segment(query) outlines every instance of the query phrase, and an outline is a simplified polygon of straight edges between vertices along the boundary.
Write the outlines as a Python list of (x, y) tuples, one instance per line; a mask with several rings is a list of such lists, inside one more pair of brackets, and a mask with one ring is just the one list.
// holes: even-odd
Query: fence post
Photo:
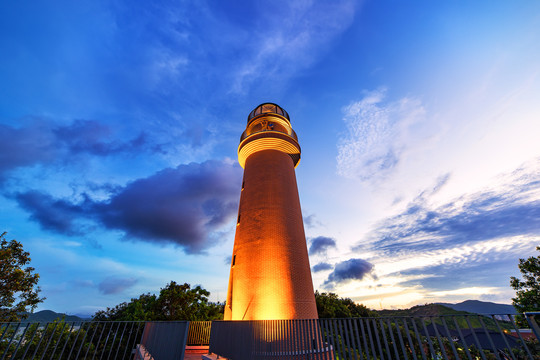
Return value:
[(527, 320), (527, 321), (538, 341), (540, 341), (540, 328), (536, 322), (535, 315), (540, 315), (540, 312), (525, 312), (524, 315)]

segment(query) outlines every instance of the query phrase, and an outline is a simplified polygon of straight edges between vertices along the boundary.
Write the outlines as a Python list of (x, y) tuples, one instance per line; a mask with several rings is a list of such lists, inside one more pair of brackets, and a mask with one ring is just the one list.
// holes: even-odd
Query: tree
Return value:
[(319, 318), (339, 318), (364, 317), (377, 316), (376, 312), (370, 310), (362, 304), (356, 304), (351, 298), (340, 298), (336, 293), (320, 293), (316, 290), (315, 295), (316, 304)]
[(156, 295), (148, 293), (139, 296), (139, 298), (132, 298), (129, 303), (125, 302), (119, 304), (112, 308), (108, 308), (105, 310), (101, 310), (95, 313), (92, 320), (102, 321), (106, 320), (113, 321), (148, 321), (157, 320), (155, 312), (156, 308)]
[(103, 311), (97, 311), (93, 318), (95, 320), (105, 320), (116, 321), (120, 320), (129, 321), (183, 320), (196, 321), (215, 320), (223, 318), (224, 304), (218, 303), (213, 303), (208, 300), (209, 292), (198, 285), (192, 289), (190, 284), (185, 283), (181, 285), (171, 281), (168, 285), (161, 289), (159, 296), (149, 293), (140, 295), (139, 298), (134, 298), (128, 303), (125, 302)]
[[(511, 277), (511, 286), (516, 292), (516, 297), (512, 298), (514, 306), (518, 312), (522, 313), (528, 311), (540, 311), (540, 256), (536, 257), (532, 256), (527, 259), (519, 259), (519, 268), (523, 278), (523, 281), (515, 277)], [(535, 249), (540, 251), (540, 245)]]
[(5, 235), (8, 233), (4, 232), (0, 236), (0, 321), (19, 321), (28, 317), (28, 311), (33, 312), (39, 303), (46, 299), (38, 297), (40, 289), (37, 285), (39, 278), (39, 274), (34, 273), (35, 269), (27, 265), (31, 262), (30, 254), (23, 250), (23, 245), (15, 240), (6, 240)]
[[(519, 259), (519, 264), (518, 266), (524, 280), (515, 277), (511, 277), (510, 285), (516, 292), (516, 297), (512, 299), (513, 305), (519, 313), (536, 311), (540, 311), (540, 256), (536, 257), (532, 256), (527, 259)], [(540, 245), (535, 249), (540, 252)], [(540, 320), (538, 316), (536, 321)], [(525, 323), (520, 324), (525, 326)]]
[(188, 320), (192, 321), (203, 320), (213, 320), (222, 319), (224, 308), (222, 304), (217, 304), (209, 302), (208, 297), (211, 293), (199, 286), (191, 289), (189, 284), (185, 283), (182, 285), (172, 281), (165, 288), (161, 289), (159, 297), (157, 300), (157, 315), (165, 318), (161, 320)]

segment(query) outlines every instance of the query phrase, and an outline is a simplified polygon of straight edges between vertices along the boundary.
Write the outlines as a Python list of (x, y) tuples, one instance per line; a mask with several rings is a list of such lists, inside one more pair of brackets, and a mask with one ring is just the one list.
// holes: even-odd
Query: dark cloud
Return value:
[(99, 156), (106, 156), (118, 153), (129, 153), (144, 150), (155, 152), (159, 150), (159, 145), (151, 145), (145, 135), (141, 134), (130, 140), (118, 140), (113, 137), (118, 137), (109, 126), (93, 120), (77, 120), (66, 126), (55, 126), (52, 121), (44, 119), (34, 119), (24, 126), (16, 128), (0, 124), (0, 177), (7, 171), (21, 167), (58, 162), (73, 161), (73, 156), (80, 154), (89, 154)]
[(115, 135), (110, 127), (96, 121), (84, 120), (75, 120), (71, 125), (60, 127), (53, 130), (57, 140), (67, 146), (71, 153), (89, 153), (94, 155), (105, 156), (116, 153), (123, 152), (130, 152), (137, 149), (142, 149), (147, 142), (146, 136), (142, 133), (134, 139), (127, 141), (114, 139)]
[(313, 272), (318, 272), (332, 269), (333, 268), (331, 264), (322, 262), (324, 263), (319, 263), (313, 266), (312, 269)]
[(13, 196), (23, 208), (31, 213), (31, 219), (36, 221), (45, 229), (68, 235), (74, 235), (80, 233), (78, 222), (92, 220), (108, 228), (122, 230), (125, 234), (125, 238), (156, 243), (171, 243), (181, 247), (188, 253), (198, 253), (213, 245), (209, 236), (235, 217), (238, 209), (239, 187), (241, 180), (241, 170), (239, 166), (216, 161), (208, 161), (204, 163), (193, 163), (163, 170), (149, 177), (132, 182), (119, 189), (107, 201), (95, 201), (84, 195), (84, 201), (76, 203), (66, 200), (53, 199), (50, 195), (34, 191), (16, 194)]
[(238, 209), (239, 187), (241, 180), (241, 167), (214, 161), (209, 161), (201, 164), (193, 163), (163, 170), (150, 177), (138, 180), (129, 184), (107, 202), (95, 205), (96, 214), (105, 227), (123, 230), (127, 236), (152, 242), (173, 243), (182, 247), (188, 252), (199, 252), (210, 246), (208, 235), (235, 217)]
[(304, 223), (307, 227), (311, 228), (322, 225), (322, 224), (317, 218), (315, 214), (311, 214), (307, 216), (304, 216), (303, 219)]
[(314, 255), (324, 253), (330, 248), (334, 248), (336, 247), (336, 243), (335, 239), (328, 237), (321, 236), (314, 238), (311, 240), (311, 244), (309, 249), (309, 253), (310, 255)]
[(85, 213), (85, 204), (74, 204), (68, 201), (60, 199), (55, 199), (49, 195), (38, 191), (27, 191), (29, 192), (15, 194), (14, 197), (20, 206), (31, 214), (30, 219), (38, 222), (43, 229), (68, 235), (81, 235), (81, 231), (76, 227), (76, 220)]
[[(534, 194), (540, 190), (540, 173), (536, 165), (531, 168), (521, 169), (513, 173), (506, 179), (506, 183), (497, 190), (487, 190), (463, 196), (449, 203), (436, 207), (430, 206), (429, 197), (436, 192), (448, 181), (449, 174), (439, 178), (435, 186), (421, 193), (402, 213), (384, 220), (369, 234), (364, 243), (368, 242), (379, 251), (390, 253), (411, 250), (421, 251), (425, 249), (433, 250), (451, 247), (461, 244), (504, 237), (522, 235), (540, 235), (540, 201)], [(359, 245), (355, 250), (361, 249)]]
[(120, 293), (136, 284), (138, 280), (134, 278), (128, 278), (108, 277), (98, 284), (98, 288), (100, 292), (106, 295), (115, 294)]
[(60, 151), (56, 145), (54, 135), (48, 126), (41, 122), (37, 122), (31, 126), (20, 128), (15, 128), (0, 124), (0, 160), (0, 176), (6, 171), (23, 166), (31, 166), (38, 163), (51, 162), (59, 155)]
[(367, 261), (362, 259), (357, 258), (353, 258), (342, 262), (335, 265), (334, 271), (329, 274), (328, 278), (323, 285), (327, 288), (333, 288), (335, 285), (353, 280), (362, 280), (367, 274), (371, 273), (373, 269), (373, 265)]

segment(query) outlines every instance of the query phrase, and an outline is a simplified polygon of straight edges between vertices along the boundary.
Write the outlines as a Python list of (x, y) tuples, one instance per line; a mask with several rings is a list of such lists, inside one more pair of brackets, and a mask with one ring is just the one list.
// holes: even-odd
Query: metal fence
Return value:
[(184, 354), (189, 326), (189, 321), (155, 322), (105, 321), (71, 322), (58, 321), (42, 323), (0, 323), (0, 360), (15, 359), (100, 359), (150, 359), (157, 360), (182, 359)]
[(168, 322), (146, 322), (138, 350), (136, 359), (145, 359), (150, 358), (156, 360), (182, 360), (184, 357), (184, 352), (188, 335), (188, 329), (190, 325), (188, 321), (172, 321)]
[(194, 346), (208, 346), (210, 342), (210, 333), (212, 321), (191, 321), (189, 324), (189, 332), (187, 341), (187, 345)]
[[(466, 315), (460, 316), (451, 315), (447, 316), (354, 318), (340, 319), (248, 321), (214, 321), (212, 325), (209, 352), (230, 359), (238, 360), (249, 359), (411, 359), (417, 360), (440, 359), (468, 359), (499, 360), (540, 359), (540, 351), (537, 339), (526, 340), (510, 315)], [(527, 316), (527, 320), (531, 320), (536, 324), (533, 316)]]
[(141, 340), (145, 322), (129, 322), (125, 321), (105, 322), (94, 321), (88, 322), (73, 322), (55, 321), (57, 322), (33, 323), (0, 323), (0, 360), (9, 359), (127, 359), (133, 358), (132, 351)]
[(248, 359), (368, 359), (401, 359), (426, 360), (436, 359), (501, 360), (540, 359), (540, 348), (538, 340), (540, 329), (537, 323), (540, 313), (527, 313), (519, 319), (521, 325), (527, 322), (533, 333), (519, 330), (514, 317), (507, 315), (462, 315), (411, 317), (387, 317), (301, 320), (185, 322), (96, 322), (0, 323), (0, 360), (15, 359), (181, 359), (186, 345), (209, 345), (210, 352), (229, 359), (239, 360)]

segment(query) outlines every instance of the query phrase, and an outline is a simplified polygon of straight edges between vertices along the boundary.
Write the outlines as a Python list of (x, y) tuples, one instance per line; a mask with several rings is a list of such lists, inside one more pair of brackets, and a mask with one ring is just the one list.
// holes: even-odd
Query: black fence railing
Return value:
[(171, 321), (169, 322), (157, 321), (155, 322), (146, 322), (145, 326), (135, 359), (175, 360), (179, 360), (183, 359), (190, 322), (186, 321)]
[(527, 313), (520, 317), (520, 325), (527, 323), (530, 329), (519, 329), (513, 316), (507, 315), (459, 315), (408, 317), (385, 317), (330, 319), (250, 321), (176, 322), (132, 322), (124, 321), (104, 322), (92, 321), (88, 322), (0, 323), (0, 359), (152, 359), (157, 360), (182, 359), (186, 345), (209, 345), (210, 352), (229, 359), (326, 359), (365, 359), (369, 360), (396, 359), (429, 360), (434, 359), (503, 360), (540, 359), (539, 328), (537, 323), (540, 313)]
[(540, 350), (537, 338), (526, 338), (517, 326), (512, 316), (451, 315), (447, 316), (354, 318), (338, 319), (243, 321), (213, 321), (211, 331), (210, 352), (229, 359), (239, 360), (248, 359), (375, 359), (411, 359), (415, 360), (442, 359), (468, 359), (499, 360), (540, 359)]
[(33, 323), (0, 323), (0, 359), (102, 359), (128, 359), (133, 357), (132, 351), (140, 341), (146, 322), (101, 322), (97, 321), (87, 322), (69, 322), (59, 321), (57, 322)]
[(183, 358), (189, 325), (189, 321), (159, 322), (105, 321), (71, 322), (58, 321), (42, 323), (0, 323), (0, 360), (29, 359), (79, 360), (84, 359), (147, 359), (163, 360)]

